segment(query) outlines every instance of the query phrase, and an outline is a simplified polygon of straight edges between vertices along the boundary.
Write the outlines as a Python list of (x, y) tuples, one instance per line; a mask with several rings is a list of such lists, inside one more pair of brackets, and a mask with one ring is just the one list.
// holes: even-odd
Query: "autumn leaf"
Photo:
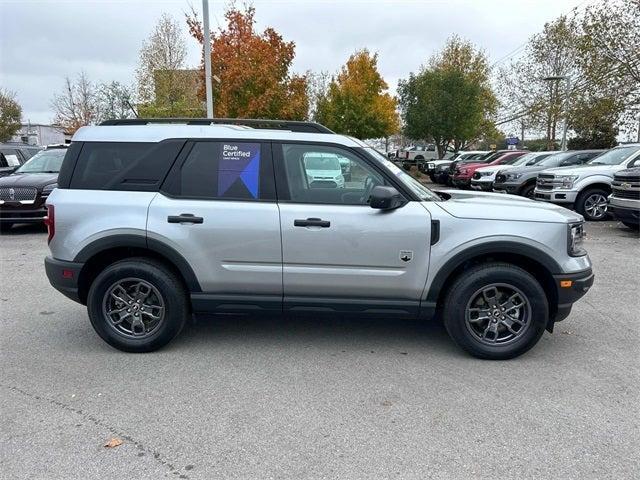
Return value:
[(115, 437), (110, 439), (103, 445), (103, 447), (108, 448), (114, 448), (119, 446), (123, 444), (123, 441), (120, 439)]

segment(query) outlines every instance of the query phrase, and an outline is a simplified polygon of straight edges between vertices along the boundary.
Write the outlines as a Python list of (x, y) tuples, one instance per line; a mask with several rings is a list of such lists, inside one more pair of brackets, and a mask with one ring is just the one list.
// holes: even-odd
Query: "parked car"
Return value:
[(459, 152), (458, 154), (450, 159), (436, 165), (435, 165), (432, 182), (444, 185), (452, 185), (450, 177), (450, 171), (453, 166), (465, 162), (472, 163), (472, 160), (482, 160), (494, 152)]
[(603, 152), (603, 150), (583, 150), (579, 151), (569, 151), (550, 154), (539, 161), (531, 164), (518, 165), (514, 165), (507, 171), (501, 169), (495, 176), (495, 181), (493, 187), (493, 192), (513, 194), (523, 196), (529, 198), (534, 198), (534, 193), (538, 172), (551, 168), (584, 164), (589, 160)]
[(635, 166), (640, 166), (640, 144), (627, 144), (611, 149), (580, 166), (561, 167), (545, 170), (538, 174), (536, 187), (534, 193), (535, 199), (558, 204), (568, 207), (572, 207), (588, 220), (594, 221), (606, 219), (607, 213), (607, 198), (611, 193), (611, 186), (614, 174), (621, 170)]
[(447, 173), (440, 178), (441, 182), (439, 182), (453, 187), (453, 177), (459, 164), (468, 163), (480, 163), (485, 162), (489, 163), (499, 157), (503, 154), (508, 152), (512, 152), (515, 150), (499, 150), (497, 151), (492, 151), (482, 154), (475, 154), (465, 158), (460, 158), (453, 161), (449, 166)]
[(453, 155), (448, 159), (444, 159), (428, 161), (419, 165), (419, 170), (428, 175), (433, 183), (437, 183), (436, 178), (436, 169), (439, 167), (449, 166), (454, 160), (461, 160), (472, 157), (478, 157), (489, 152), (485, 151), (459, 151)]
[(49, 195), (56, 187), (57, 177), (67, 148), (54, 148), (40, 151), (9, 175), (0, 178), (0, 228), (6, 230), (19, 223), (42, 223), (47, 214), (45, 202)]
[(23, 164), (42, 148), (39, 147), (17, 143), (2, 143), (0, 146), (0, 177), (10, 174), (17, 168)]
[[(303, 161), (308, 183), (310, 188), (344, 188), (345, 184), (345, 180), (342, 171), (347, 167), (342, 165), (339, 155), (333, 154), (309, 152), (304, 154)], [(342, 156), (345, 161), (350, 164), (349, 160)]]
[(519, 157), (524, 155), (524, 151), (514, 151), (505, 153), (495, 158), (489, 156), (489, 159), (494, 158), (491, 161), (483, 160), (477, 163), (462, 164), (457, 167), (453, 177), (453, 185), (460, 188), (469, 188), (471, 185), (471, 180), (477, 169), (484, 166), (491, 166), (506, 165), (514, 161)]
[(622, 170), (614, 174), (614, 178), (612, 184), (612, 194), (609, 199), (608, 211), (612, 213), (614, 217), (633, 230), (640, 230), (640, 167), (636, 167)]
[(402, 167), (406, 170), (410, 170), (412, 166), (418, 166), (426, 160), (433, 160), (439, 158), (435, 144), (424, 145), (412, 146), (398, 152), (396, 160), (401, 161)]
[[(64, 160), (56, 188), (47, 201), (50, 252), (44, 263), (50, 283), (67, 297), (86, 305), (93, 328), (108, 344), (125, 351), (141, 352), (159, 349), (178, 334), (191, 313), (283, 311), (292, 313), (374, 315), (389, 318), (431, 318), (438, 313), (451, 337), (464, 349), (481, 358), (504, 359), (520, 355), (535, 345), (545, 331), (569, 314), (572, 304), (585, 294), (593, 282), (592, 264), (582, 245), (583, 220), (577, 213), (555, 206), (516, 197), (472, 192), (433, 192), (362, 141), (329, 132), (321, 124), (273, 121), (280, 130), (269, 128), (269, 121), (241, 121), (247, 125), (268, 127), (237, 129), (218, 120), (163, 124), (137, 119), (78, 129)], [(312, 184), (305, 159), (337, 154), (349, 159), (360, 175), (343, 188)]]
[(511, 159), (500, 164), (483, 167), (476, 169), (471, 180), (471, 188), (477, 190), (492, 191), (496, 175), (500, 172), (513, 169), (517, 167), (533, 166), (542, 161), (555, 152), (551, 151), (549, 152), (531, 152)]

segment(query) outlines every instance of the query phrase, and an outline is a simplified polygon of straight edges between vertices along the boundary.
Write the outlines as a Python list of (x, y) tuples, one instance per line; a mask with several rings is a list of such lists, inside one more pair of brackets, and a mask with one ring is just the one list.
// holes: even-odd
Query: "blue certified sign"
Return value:
[(506, 144), (509, 145), (517, 145), (519, 142), (519, 138), (517, 137), (510, 137), (506, 138)]

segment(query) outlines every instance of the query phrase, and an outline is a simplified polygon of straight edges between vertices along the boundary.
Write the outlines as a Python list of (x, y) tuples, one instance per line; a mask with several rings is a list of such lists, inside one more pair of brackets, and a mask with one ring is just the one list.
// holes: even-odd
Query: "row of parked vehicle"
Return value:
[(451, 159), (428, 161), (417, 166), (434, 182), (460, 188), (516, 195), (557, 204), (574, 209), (591, 221), (604, 220), (610, 213), (631, 228), (637, 229), (640, 224), (640, 181), (638, 172), (640, 165), (640, 144), (626, 144), (607, 150), (552, 151), (532, 152), (521, 150), (475, 151), (459, 152), (457, 156)]

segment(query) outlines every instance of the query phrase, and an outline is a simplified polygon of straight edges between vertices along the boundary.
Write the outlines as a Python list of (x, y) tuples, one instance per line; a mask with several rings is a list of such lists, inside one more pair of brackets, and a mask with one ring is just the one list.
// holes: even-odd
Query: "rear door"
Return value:
[(243, 140), (239, 141), (204, 140), (189, 142), (172, 168), (160, 191), (151, 203), (148, 216), (148, 237), (162, 242), (172, 247), (185, 258), (193, 269), (203, 291), (192, 296), (194, 309), (205, 311), (232, 311), (242, 309), (281, 309), (282, 295), (282, 260), (279, 216), (275, 193), (271, 147), (268, 142)]
[[(335, 145), (293, 144), (274, 144), (274, 154), (282, 230), (284, 307), (288, 310), (305, 310), (390, 313), (416, 315), (428, 269), (430, 245), (430, 214), (419, 202), (409, 201), (402, 207), (392, 211), (380, 211), (368, 206), (368, 196), (375, 185), (389, 184), (380, 170), (353, 151)], [(346, 182), (314, 181), (315, 172), (308, 170), (305, 158), (328, 157), (333, 156), (349, 159), (351, 178)]]

